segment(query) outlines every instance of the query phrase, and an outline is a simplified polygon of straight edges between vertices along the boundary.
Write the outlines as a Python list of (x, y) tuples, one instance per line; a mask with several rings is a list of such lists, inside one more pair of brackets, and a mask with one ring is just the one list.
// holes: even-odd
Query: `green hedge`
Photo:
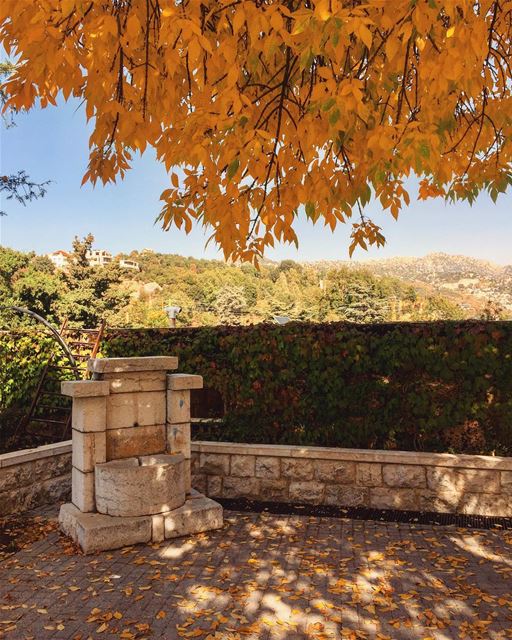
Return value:
[(205, 386), (220, 391), (225, 405), (225, 416), (221, 425), (209, 435), (214, 439), (247, 442), (304, 444), (330, 446), (481, 453), (512, 454), (512, 323), (442, 322), (420, 324), (356, 325), (344, 323), (315, 324), (291, 323), (285, 326), (268, 325), (168, 330), (108, 330), (102, 349), (104, 356), (122, 356), (174, 354), (180, 357), (179, 370), (204, 375)]
[[(18, 424), (28, 411), (44, 366), (53, 355), (55, 363), (67, 364), (67, 361), (55, 339), (43, 330), (21, 329), (13, 331), (0, 331), (0, 453), (46, 443), (45, 435), (21, 433), (17, 428)], [(46, 383), (49, 385), (53, 384), (55, 389), (59, 389), (59, 379), (73, 376), (68, 372), (52, 371), (53, 382)], [(46, 404), (50, 403), (46, 398)]]

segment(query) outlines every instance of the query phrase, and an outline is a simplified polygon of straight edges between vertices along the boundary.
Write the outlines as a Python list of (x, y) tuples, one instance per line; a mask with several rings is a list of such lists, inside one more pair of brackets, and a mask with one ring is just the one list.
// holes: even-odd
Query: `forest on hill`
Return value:
[[(287, 260), (278, 263), (264, 262), (259, 270), (249, 265), (240, 265), (153, 252), (147, 250), (117, 257), (137, 260), (141, 271), (127, 271), (120, 268), (118, 260), (104, 267), (89, 266), (85, 256), (93, 241), (92, 236), (82, 240), (74, 239), (72, 263), (64, 270), (58, 270), (47, 257), (0, 247), (0, 306), (17, 305), (36, 311), (52, 322), (60, 323), (66, 316), (71, 322), (85, 326), (94, 326), (103, 317), (111, 326), (128, 327), (166, 327), (168, 323), (164, 308), (167, 304), (182, 307), (177, 326), (196, 326), (226, 324), (247, 324), (273, 320), (275, 316), (283, 316), (295, 320), (321, 322), (342, 320), (366, 323), (371, 322), (463, 319), (468, 313), (457, 304), (441, 295), (429, 294), (396, 277), (372, 274), (369, 270), (330, 264), (302, 264)], [(4, 312), (2, 322), (5, 326), (15, 321)]]

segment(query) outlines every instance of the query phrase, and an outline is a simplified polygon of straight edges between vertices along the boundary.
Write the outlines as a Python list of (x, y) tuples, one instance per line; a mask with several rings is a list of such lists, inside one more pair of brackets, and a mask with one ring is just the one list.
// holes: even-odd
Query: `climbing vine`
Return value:
[(180, 370), (203, 375), (206, 387), (217, 390), (223, 398), (225, 409), (223, 421), (208, 437), (249, 442), (288, 443), (346, 447), (512, 454), (512, 324), (504, 322), (442, 322), (418, 324), (357, 325), (345, 323), (314, 324), (292, 323), (282, 327), (263, 324), (250, 327), (227, 327), (174, 330), (108, 330), (103, 347), (104, 354), (110, 356), (177, 354), (180, 360)]

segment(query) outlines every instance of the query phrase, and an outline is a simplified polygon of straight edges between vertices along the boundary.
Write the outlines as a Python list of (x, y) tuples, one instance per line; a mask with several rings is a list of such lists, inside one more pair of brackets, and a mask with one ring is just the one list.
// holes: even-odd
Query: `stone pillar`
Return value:
[(190, 393), (192, 389), (200, 389), (204, 386), (202, 376), (186, 374), (168, 374), (167, 379), (167, 409), (166, 436), (168, 453), (182, 453), (185, 458), (185, 488), (189, 495), (191, 491), (191, 471), (190, 467), (191, 455)]
[(73, 398), (72, 425), (72, 502), (81, 512), (91, 512), (95, 510), (94, 480), (94, 468), (96, 463), (102, 463), (106, 461), (106, 416), (107, 398), (109, 394), (109, 382), (86, 380), (84, 381), (66, 381), (61, 384), (62, 393)]
[(88, 366), (94, 377), (100, 379), (109, 385), (109, 395), (106, 407), (106, 457), (107, 461), (131, 457), (164, 453), (166, 449), (166, 376), (168, 371), (176, 369), (178, 364), (178, 358), (170, 356), (158, 356), (154, 357), (110, 358), (90, 360)]

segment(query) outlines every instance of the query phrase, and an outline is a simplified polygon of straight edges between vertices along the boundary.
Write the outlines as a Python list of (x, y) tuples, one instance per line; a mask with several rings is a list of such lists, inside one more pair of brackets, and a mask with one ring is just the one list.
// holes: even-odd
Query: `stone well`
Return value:
[(183, 454), (144, 456), (111, 461), (95, 466), (95, 476), (96, 509), (100, 513), (115, 516), (142, 516), (168, 512), (183, 505), (186, 499), (185, 486), (185, 459)]
[(219, 528), (223, 525), (222, 506), (191, 488), (190, 389), (202, 388), (202, 377), (194, 375), (167, 373), (177, 367), (177, 358), (171, 357), (92, 359), (87, 365), (93, 375), (91, 380), (62, 382), (62, 392), (73, 398), (72, 433), (72, 502), (62, 506), (59, 519), (62, 530), (76, 541), (86, 553), (111, 549), (131, 544), (154, 542)]

